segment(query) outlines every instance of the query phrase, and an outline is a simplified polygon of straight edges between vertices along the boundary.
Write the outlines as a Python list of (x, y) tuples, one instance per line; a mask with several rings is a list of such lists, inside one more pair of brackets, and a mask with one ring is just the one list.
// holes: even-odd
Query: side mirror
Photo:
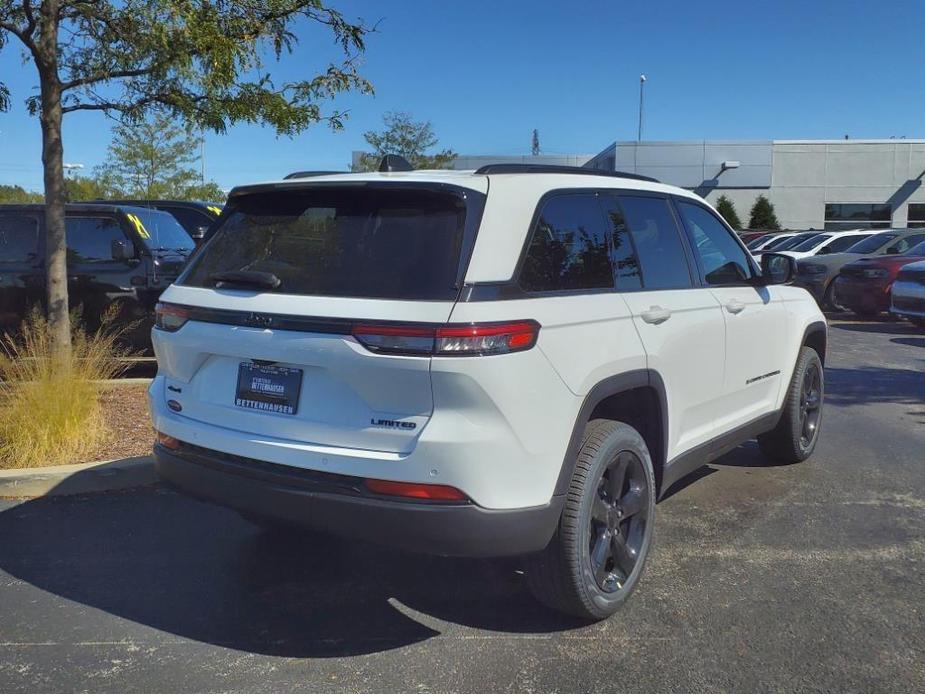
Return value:
[(826, 246), (822, 248), (817, 252), (817, 255), (823, 255), (831, 253), (831, 249), (827, 246)]
[(117, 240), (119, 239), (111, 241), (111, 255), (113, 260), (122, 261), (127, 261), (135, 258), (136, 256), (134, 246), (127, 240)]
[(208, 226), (199, 226), (192, 230), (190, 234), (191, 239), (197, 242), (201, 241), (205, 236), (209, 228)]
[(771, 252), (761, 255), (762, 279), (762, 284), (767, 285), (773, 285), (790, 284), (796, 275), (796, 259), (786, 255)]

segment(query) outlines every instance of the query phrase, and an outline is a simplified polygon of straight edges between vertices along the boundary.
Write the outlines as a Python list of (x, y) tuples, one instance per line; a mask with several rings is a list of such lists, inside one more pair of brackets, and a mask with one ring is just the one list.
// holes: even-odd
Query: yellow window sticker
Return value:
[(222, 210), (220, 207), (209, 205), (211, 206), (207, 206), (207, 209), (218, 217), (221, 214)]
[(140, 219), (140, 218), (133, 214), (128, 214), (127, 216), (134, 226), (138, 234), (144, 239), (150, 239), (150, 235), (149, 233)]

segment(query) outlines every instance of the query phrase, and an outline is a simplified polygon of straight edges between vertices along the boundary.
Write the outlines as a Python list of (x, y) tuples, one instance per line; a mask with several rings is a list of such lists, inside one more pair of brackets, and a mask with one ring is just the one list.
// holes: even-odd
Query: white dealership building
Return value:
[(761, 194), (770, 198), (782, 227), (797, 229), (925, 226), (925, 140), (894, 139), (878, 140), (850, 140), (701, 141), (689, 142), (618, 142), (591, 159), (585, 166), (604, 169), (616, 169), (650, 175), (662, 181), (695, 190), (713, 203), (722, 194), (732, 200), (745, 223), (756, 197)]

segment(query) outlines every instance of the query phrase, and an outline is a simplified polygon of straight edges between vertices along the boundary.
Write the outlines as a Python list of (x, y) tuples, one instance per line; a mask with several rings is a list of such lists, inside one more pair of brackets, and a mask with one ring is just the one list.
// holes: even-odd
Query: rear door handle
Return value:
[(737, 314), (741, 312), (745, 309), (745, 304), (737, 299), (732, 299), (724, 305), (727, 311), (733, 314)]
[(643, 321), (650, 324), (657, 325), (667, 321), (671, 316), (671, 311), (656, 305), (657, 306), (652, 306), (647, 310), (641, 312), (640, 315)]

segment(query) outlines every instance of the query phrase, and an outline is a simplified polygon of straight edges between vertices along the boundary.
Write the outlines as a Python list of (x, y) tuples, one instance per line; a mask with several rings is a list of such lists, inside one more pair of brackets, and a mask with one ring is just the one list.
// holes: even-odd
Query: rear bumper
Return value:
[(348, 537), (354, 537), (411, 551), (450, 556), (481, 557), (513, 556), (538, 551), (545, 547), (556, 528), (565, 497), (553, 497), (548, 505), (520, 509), (488, 510), (471, 503), (442, 503), (392, 500), (366, 492), (360, 478), (300, 469), (230, 455), (187, 445), (175, 452), (156, 444), (154, 451), (157, 472), (168, 483), (191, 496), (242, 511)]

